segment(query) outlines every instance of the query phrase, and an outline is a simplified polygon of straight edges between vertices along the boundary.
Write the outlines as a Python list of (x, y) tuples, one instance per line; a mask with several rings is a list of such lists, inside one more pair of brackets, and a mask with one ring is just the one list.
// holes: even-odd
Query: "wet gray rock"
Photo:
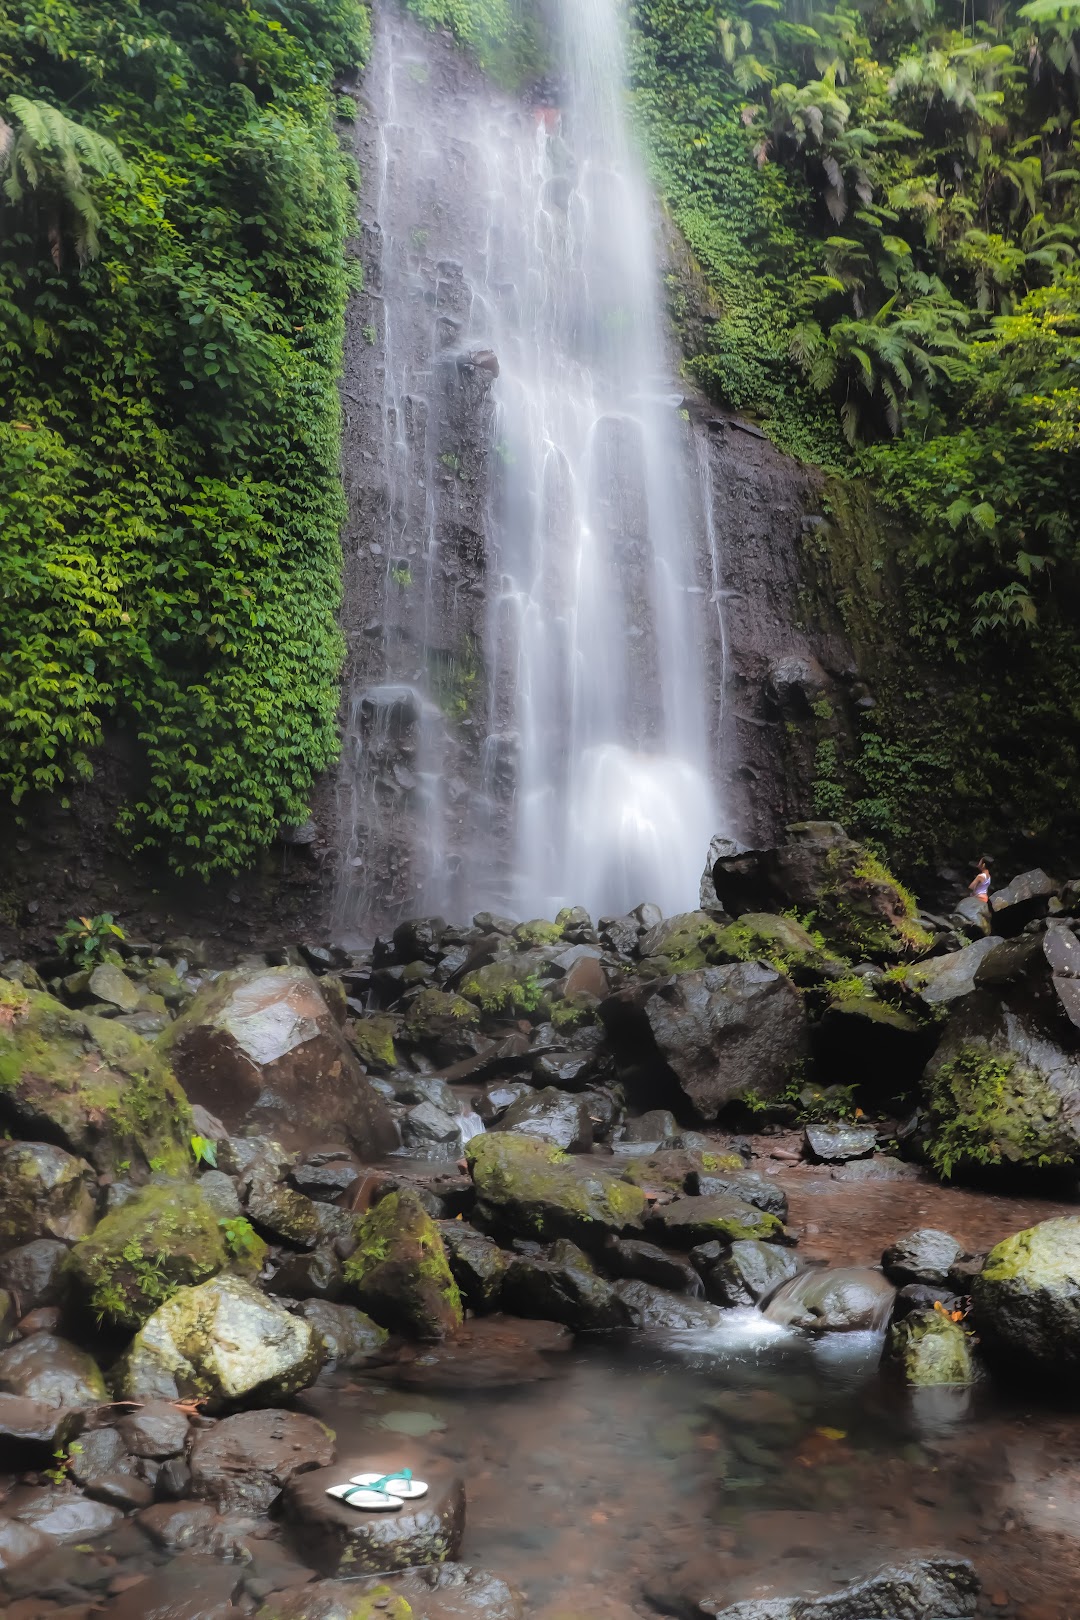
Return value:
[(114, 1006), (122, 1013), (133, 1013), (138, 1006), (140, 995), (139, 989), (121, 968), (114, 964), (105, 962), (95, 967), (89, 976), (88, 989), (90, 998), (94, 1001)]
[(766, 1100), (781, 1093), (808, 1050), (808, 1026), (801, 998), (789, 979), (758, 961), (681, 973), (644, 1002), (643, 1014), (660, 1056), (674, 1073), (688, 1098), (706, 1121), (715, 1119), (725, 1105), (752, 1092)]
[(241, 1213), (240, 1200), (234, 1183), (230, 1177), (220, 1170), (212, 1169), (199, 1176), (198, 1189), (218, 1218), (223, 1220), (237, 1218)]
[(652, 1243), (610, 1235), (600, 1254), (601, 1264), (615, 1278), (643, 1281), (659, 1288), (698, 1298), (703, 1292), (702, 1281), (695, 1267), (682, 1256), (671, 1253)]
[(117, 1428), (108, 1427), (84, 1432), (80, 1438), (78, 1451), (71, 1457), (70, 1474), (77, 1485), (86, 1486), (101, 1478), (134, 1473), (134, 1460)]
[(98, 1475), (85, 1486), (86, 1494), (93, 1500), (127, 1513), (147, 1508), (154, 1501), (155, 1491), (150, 1483), (132, 1473)]
[(456, 1118), (430, 1102), (423, 1102), (407, 1111), (401, 1120), (402, 1146), (421, 1158), (433, 1156), (433, 1150), (447, 1158), (459, 1156), (462, 1144), (460, 1128)]
[(592, 1124), (587, 1106), (582, 1099), (551, 1088), (546, 1088), (523, 1097), (511, 1105), (494, 1129), (536, 1138), (549, 1142), (566, 1152), (588, 1152), (593, 1140)]
[(465, 1528), (465, 1491), (463, 1481), (436, 1458), (417, 1457), (416, 1469), (430, 1486), (426, 1497), (405, 1503), (398, 1512), (364, 1515), (326, 1495), (327, 1485), (362, 1471), (384, 1472), (402, 1465), (398, 1453), (365, 1453), (342, 1459), (331, 1474), (319, 1470), (295, 1478), (286, 1486), (283, 1501), (283, 1518), (289, 1540), (303, 1561), (325, 1576), (390, 1572), (456, 1560)]
[(951, 1269), (962, 1253), (962, 1247), (950, 1234), (934, 1229), (919, 1229), (901, 1237), (886, 1249), (882, 1256), (882, 1267), (887, 1277), (897, 1285), (912, 1284), (924, 1284), (930, 1287), (948, 1288)]
[(871, 1615), (877, 1620), (961, 1620), (975, 1613), (980, 1586), (972, 1563), (947, 1555), (918, 1560), (901, 1566), (888, 1566), (829, 1595), (811, 1598), (756, 1600), (728, 1606), (721, 1600), (702, 1600), (701, 1609), (716, 1620), (867, 1620)]
[(313, 1329), (323, 1344), (327, 1363), (344, 1368), (361, 1367), (379, 1358), (389, 1338), (389, 1333), (356, 1307), (311, 1298), (303, 1302), (297, 1311)]
[(70, 1243), (88, 1235), (94, 1225), (97, 1197), (96, 1174), (88, 1163), (51, 1144), (31, 1142), (0, 1141), (0, 1249), (23, 1244), (35, 1239), (53, 1239)]
[(535, 1253), (515, 1254), (509, 1258), (502, 1288), (503, 1306), (513, 1314), (560, 1322), (576, 1331), (603, 1330), (628, 1325), (630, 1315), (612, 1284), (598, 1274), (584, 1252), (569, 1240), (559, 1240), (546, 1249)]
[(737, 1241), (729, 1246), (713, 1241), (691, 1249), (690, 1258), (702, 1277), (707, 1298), (720, 1305), (730, 1307), (755, 1305), (797, 1273), (798, 1263), (791, 1251), (770, 1243), (751, 1239)]
[(889, 1318), (895, 1293), (892, 1284), (878, 1272), (865, 1268), (824, 1268), (803, 1274), (781, 1289), (766, 1307), (765, 1314), (776, 1323), (813, 1334), (868, 1331), (882, 1327)]
[(55, 1406), (43, 1401), (0, 1392), (0, 1445), (6, 1465), (14, 1467), (48, 1466), (57, 1452), (63, 1450), (81, 1430), (84, 1419), (82, 1410)]
[(1020, 933), (1028, 922), (1047, 915), (1051, 898), (1058, 892), (1059, 885), (1040, 869), (1034, 869), (1017, 876), (1005, 887), (990, 894), (989, 908), (993, 933), (1010, 938)]
[(669, 1110), (657, 1109), (626, 1120), (620, 1138), (621, 1142), (653, 1145), (657, 1149), (670, 1146), (679, 1135), (679, 1127), (673, 1114)]
[(414, 1620), (526, 1620), (523, 1596), (490, 1572), (452, 1562), (407, 1572), (347, 1581), (321, 1581), (276, 1593), (256, 1620), (356, 1620), (358, 1609), (368, 1599), (384, 1600), (388, 1594), (391, 1614), (399, 1601), (407, 1603)]
[(288, 1177), (298, 1190), (313, 1200), (333, 1202), (341, 1195), (349, 1192), (361, 1177), (363, 1170), (351, 1156), (344, 1155), (322, 1162), (306, 1162), (293, 1167)]
[(532, 1076), (537, 1083), (555, 1087), (568, 1092), (581, 1092), (592, 1081), (611, 1069), (611, 1060), (609, 1055), (594, 1048), (580, 1049), (577, 1044), (579, 1032), (574, 1033), (574, 1049), (559, 1048), (545, 1052), (532, 1059)]
[(109, 1602), (101, 1612), (106, 1620), (234, 1620), (238, 1612), (231, 1600), (240, 1589), (243, 1573), (241, 1566), (227, 1566), (211, 1558), (182, 1554)]
[(452, 1274), (469, 1309), (480, 1312), (498, 1309), (507, 1262), (507, 1255), (492, 1239), (478, 1232), (463, 1221), (440, 1221), (439, 1226)]
[(715, 1240), (727, 1244), (746, 1239), (780, 1242), (791, 1242), (781, 1221), (774, 1215), (733, 1197), (714, 1195), (706, 1197), (680, 1197), (653, 1210), (648, 1220), (649, 1232), (661, 1241), (685, 1249)]
[(116, 1425), (117, 1432), (128, 1450), (135, 1456), (160, 1460), (181, 1454), (187, 1445), (189, 1427), (187, 1415), (166, 1401), (149, 1399), (136, 1410), (120, 1418)]
[(877, 1147), (877, 1133), (873, 1127), (836, 1125), (808, 1125), (805, 1130), (805, 1141), (809, 1156), (816, 1163), (837, 1163), (869, 1157)]
[(674, 1294), (641, 1280), (621, 1280), (615, 1284), (615, 1291), (633, 1327), (640, 1330), (693, 1331), (716, 1327), (722, 1319), (722, 1313), (714, 1306), (702, 1300)]
[(305, 1300), (309, 1299), (338, 1300), (346, 1290), (342, 1261), (331, 1247), (322, 1245), (307, 1253), (297, 1254), (284, 1253), (276, 1270), (265, 1285), (268, 1292), (288, 1299)]
[(7, 1512), (11, 1518), (62, 1544), (70, 1544), (95, 1540), (117, 1527), (124, 1515), (117, 1509), (92, 1500), (71, 1486), (55, 1486), (18, 1493), (7, 1503)]
[(15, 1519), (0, 1516), (0, 1574), (32, 1559), (38, 1559), (52, 1551), (55, 1544), (40, 1531)]
[(365, 1157), (375, 1158), (397, 1145), (397, 1134), (384, 1103), (373, 1090), (309, 970), (290, 966), (275, 968), (247, 968), (223, 975), (203, 989), (160, 1039), (189, 1098), (219, 1116), (231, 1132), (250, 1122), (269, 1127), (282, 1122), (329, 1137), (341, 1134)]
[(1048, 1377), (1056, 1381), (1074, 1381), (1080, 1370), (1080, 1216), (1068, 1216), (1046, 1221), (1010, 1236), (991, 1250), (972, 1287), (976, 1324), (986, 1358), (994, 1365), (1024, 1376)]
[(928, 1008), (945, 1005), (969, 993), (975, 988), (977, 972), (988, 954), (998, 948), (998, 942), (987, 936), (970, 944), (958, 951), (925, 960), (909, 970), (905, 981), (921, 1004)]
[(192, 1497), (214, 1502), (219, 1512), (266, 1513), (273, 1507), (288, 1481), (315, 1468), (327, 1468), (335, 1459), (332, 1433), (313, 1417), (298, 1413), (276, 1410), (246, 1412), (229, 1417), (196, 1435), (188, 1456), (192, 1480)]
[(100, 1368), (91, 1356), (66, 1340), (43, 1332), (18, 1342), (0, 1353), (0, 1391), (54, 1407), (85, 1407), (98, 1404), (109, 1398)]
[(169, 1400), (206, 1396), (211, 1410), (246, 1398), (281, 1399), (313, 1382), (323, 1361), (322, 1345), (309, 1325), (239, 1278), (224, 1274), (196, 1288), (183, 1288), (144, 1324), (117, 1369), (117, 1393), (120, 1398), (141, 1400), (151, 1396)]
[(473, 1099), (473, 1106), (482, 1122), (489, 1128), (503, 1118), (508, 1108), (520, 1099), (531, 1095), (534, 1089), (526, 1082), (506, 1081), (496, 1081), (489, 1085)]
[(311, 1249), (316, 1245), (320, 1233), (319, 1220), (313, 1201), (278, 1179), (274, 1171), (260, 1168), (251, 1175), (246, 1201), (247, 1214), (255, 1226), (272, 1240), (282, 1241), (296, 1248)]
[(16, 1297), (24, 1314), (38, 1309), (63, 1305), (67, 1297), (69, 1282), (65, 1268), (69, 1251), (65, 1243), (44, 1237), (10, 1250), (0, 1257), (0, 1287)]
[(691, 1191), (702, 1197), (719, 1196), (732, 1197), (776, 1216), (782, 1221), (786, 1221), (788, 1213), (788, 1199), (782, 1188), (769, 1178), (752, 1171), (702, 1171), (691, 1175)]

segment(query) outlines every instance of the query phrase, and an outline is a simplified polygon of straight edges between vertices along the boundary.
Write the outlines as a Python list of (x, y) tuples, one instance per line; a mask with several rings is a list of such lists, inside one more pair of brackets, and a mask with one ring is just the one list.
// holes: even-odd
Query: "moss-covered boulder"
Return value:
[(390, 1073), (399, 1066), (395, 1042), (400, 1029), (400, 1022), (395, 1016), (388, 1014), (372, 1014), (353, 1020), (347, 1027), (348, 1039), (353, 1049), (366, 1070), (378, 1074)]
[(224, 1273), (197, 1287), (182, 1288), (146, 1321), (113, 1374), (118, 1399), (204, 1400), (210, 1412), (240, 1403), (275, 1403), (312, 1384), (325, 1358), (323, 1342), (310, 1323), (288, 1311), (244, 1280)]
[(668, 917), (650, 930), (640, 941), (639, 952), (642, 959), (641, 972), (647, 975), (660, 976), (697, 970), (713, 962), (732, 959), (723, 955), (722, 938), (725, 932), (724, 926), (702, 910)]
[(553, 945), (562, 941), (564, 937), (564, 925), (558, 921), (554, 922), (538, 918), (518, 924), (513, 930), (512, 937), (520, 947), (533, 948)]
[(839, 971), (843, 961), (825, 948), (825, 942), (793, 917), (763, 912), (748, 912), (718, 931), (713, 954), (713, 960), (724, 962), (762, 960), (799, 982), (814, 982), (824, 974)]
[(36, 1239), (54, 1239), (70, 1243), (86, 1236), (93, 1228), (97, 1202), (96, 1178), (90, 1164), (51, 1144), (11, 1141), (0, 1143), (0, 1253)]
[(973, 1288), (976, 1324), (984, 1351), (991, 1362), (1023, 1374), (1044, 1374), (1073, 1384), (1080, 1373), (1080, 1216), (1068, 1216), (1046, 1221), (1010, 1236), (991, 1250)]
[(438, 1225), (427, 1212), (416, 1193), (407, 1187), (385, 1197), (355, 1224), (356, 1248), (344, 1267), (346, 1281), (357, 1302), (383, 1326), (426, 1340), (439, 1339), (463, 1324), (464, 1315), (460, 1292), (452, 1273)]
[(928, 1157), (944, 1177), (1010, 1170), (1050, 1169), (1080, 1162), (1080, 1056), (1058, 1045), (1027, 1005), (1013, 1005), (988, 991), (978, 990), (953, 1004), (941, 1040), (923, 1075), (923, 1093), (927, 1105)]
[(976, 1377), (972, 1355), (971, 1337), (960, 1322), (952, 1320), (948, 1311), (932, 1309), (913, 1311), (890, 1329), (887, 1350), (887, 1357), (908, 1387), (915, 1388), (948, 1385), (970, 1385)]
[(425, 988), (412, 997), (404, 1013), (402, 1028), (402, 1037), (421, 1049), (437, 1063), (449, 1065), (475, 1050), (476, 1030), (480, 1016), (478, 1006), (459, 995), (433, 988)]
[(303, 967), (244, 968), (223, 975), (201, 989), (190, 1005), (162, 1036), (159, 1043), (174, 1065), (193, 1102), (204, 1106), (234, 1132), (252, 1124), (264, 1128), (286, 1124), (330, 1138), (344, 1134), (360, 1153), (375, 1157), (397, 1145), (397, 1133), (382, 1098), (374, 1091), (312, 974)]
[(15, 1127), (20, 1135), (48, 1140), (89, 1161), (99, 1173), (144, 1177), (151, 1169), (185, 1177), (193, 1170), (191, 1111), (166, 1056), (133, 1032), (114, 1021), (69, 1009), (51, 997), (0, 979), (0, 1123)]
[(780, 904), (792, 906), (808, 917), (829, 948), (850, 956), (883, 959), (927, 949), (933, 941), (919, 923), (915, 900), (873, 852), (853, 840), (835, 823), (808, 822), (788, 825), (784, 842), (770, 857), (767, 876)]
[(724, 1244), (747, 1240), (767, 1241), (784, 1243), (792, 1241), (779, 1217), (730, 1195), (713, 1194), (708, 1196), (681, 1197), (657, 1208), (649, 1219), (650, 1229), (658, 1242), (685, 1249), (714, 1240)]
[(551, 987), (544, 978), (550, 966), (547, 958), (540, 950), (525, 950), (514, 956), (501, 957), (468, 973), (459, 986), (461, 996), (477, 1005), (487, 1015), (502, 1014), (512, 1017), (527, 1016), (548, 1016)]
[(73, 1250), (68, 1262), (77, 1294), (98, 1321), (134, 1331), (182, 1287), (200, 1284), (225, 1268), (228, 1256), (219, 1220), (195, 1184), (146, 1186), (100, 1222), (91, 1236), (85, 1237)]
[(537, 1138), (501, 1133), (474, 1137), (466, 1146), (466, 1156), (481, 1203), (481, 1219), (506, 1235), (546, 1240), (568, 1237), (590, 1250), (602, 1244), (608, 1232), (641, 1231), (647, 1206), (646, 1193), (589, 1160), (575, 1160), (552, 1144)]

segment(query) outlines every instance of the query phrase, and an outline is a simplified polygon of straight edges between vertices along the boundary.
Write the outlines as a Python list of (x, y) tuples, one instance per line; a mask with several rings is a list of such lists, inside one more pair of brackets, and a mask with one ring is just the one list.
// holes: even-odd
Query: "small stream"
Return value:
[[(984, 1584), (981, 1612), (1026, 1620), (1066, 1620), (1080, 1612), (1080, 1413), (1045, 1410), (1033, 1399), (1007, 1399), (989, 1386), (908, 1393), (877, 1370), (881, 1335), (841, 1334), (815, 1344), (748, 1310), (730, 1312), (719, 1329), (702, 1333), (584, 1337), (553, 1360), (550, 1380), (508, 1387), (401, 1389), (382, 1373), (314, 1393), (303, 1404), (334, 1423), (342, 1449), (354, 1454), (400, 1434), (403, 1459), (450, 1458), (466, 1478), (470, 1513), (462, 1558), (495, 1571), (524, 1590), (533, 1616), (677, 1614), (699, 1602), (825, 1590), (897, 1558), (938, 1551), (972, 1559)], [(873, 1262), (890, 1238), (919, 1224), (945, 1225), (970, 1245), (986, 1247), (1017, 1227), (1063, 1210), (1044, 1201), (1000, 1198), (927, 1184), (845, 1186), (795, 1171), (783, 1175), (808, 1257)]]

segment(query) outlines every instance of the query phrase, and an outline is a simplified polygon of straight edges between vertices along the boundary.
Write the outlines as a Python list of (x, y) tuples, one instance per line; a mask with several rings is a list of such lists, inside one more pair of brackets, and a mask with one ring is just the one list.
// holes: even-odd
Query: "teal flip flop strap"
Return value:
[(410, 1469), (405, 1469), (382, 1476), (371, 1484), (355, 1487), (358, 1489), (374, 1491), (386, 1496), (393, 1494), (387, 1488), (388, 1484), (395, 1480), (402, 1480), (410, 1484), (413, 1477)]

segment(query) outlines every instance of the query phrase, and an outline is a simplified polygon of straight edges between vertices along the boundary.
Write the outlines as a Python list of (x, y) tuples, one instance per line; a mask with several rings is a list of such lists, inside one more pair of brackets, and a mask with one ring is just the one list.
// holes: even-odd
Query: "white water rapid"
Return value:
[(712, 525), (708, 465), (685, 409), (660, 303), (662, 275), (649, 192), (626, 125), (620, 10), (615, 0), (560, 0), (564, 62), (558, 106), (524, 108), (475, 83), (446, 85), (446, 59), (410, 24), (383, 20), (368, 86), (377, 117), (372, 345), (379, 428), (363, 459), (378, 458), (379, 476), (358, 470), (354, 500), (371, 491), (379, 515), (361, 565), (378, 578), (382, 599), (378, 620), (359, 635), (341, 791), (348, 836), (337, 912), (344, 928), (428, 909), (458, 919), (485, 904), (519, 917), (550, 916), (567, 903), (612, 916), (648, 898), (670, 913), (693, 907), (709, 838), (722, 828), (724, 646), (719, 546)]

